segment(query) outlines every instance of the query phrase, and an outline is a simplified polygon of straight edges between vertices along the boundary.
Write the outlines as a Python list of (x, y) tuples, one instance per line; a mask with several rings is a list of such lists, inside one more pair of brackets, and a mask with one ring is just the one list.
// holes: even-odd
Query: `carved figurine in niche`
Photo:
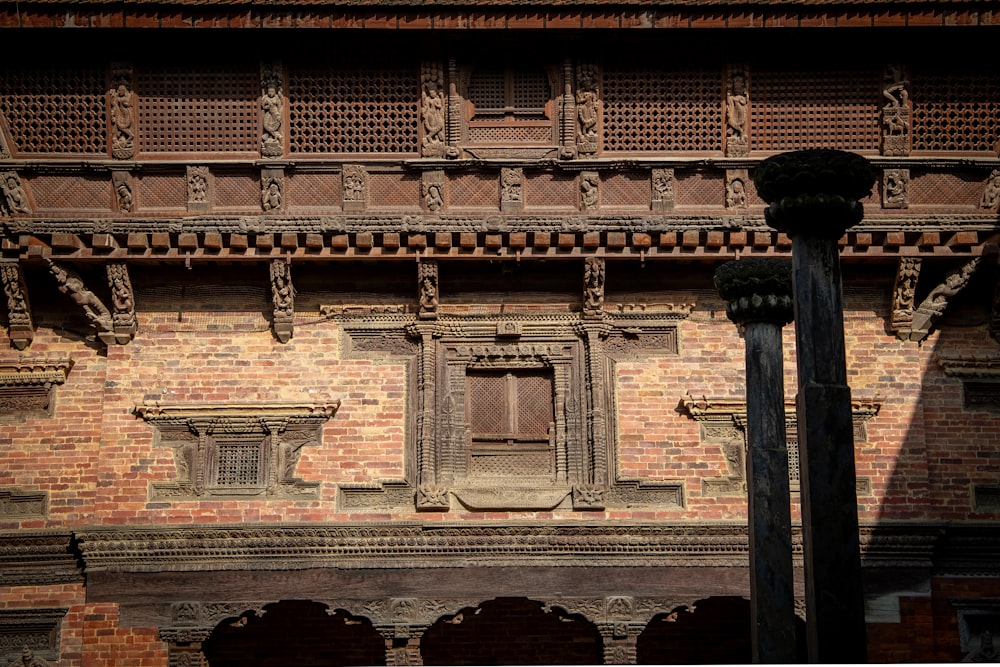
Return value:
[(747, 199), (745, 181), (740, 178), (731, 178), (727, 184), (726, 201), (727, 208), (734, 209), (742, 209), (747, 208)]
[(424, 136), (422, 141), (423, 155), (428, 156), (440, 156), (443, 152), (445, 137), (445, 114), (443, 88), (440, 71), (436, 68), (428, 67), (423, 74), (422, 109), (421, 109), (424, 128)]
[(727, 156), (745, 156), (748, 151), (747, 128), (748, 112), (748, 100), (745, 74), (741, 70), (732, 72), (730, 77), (726, 102), (726, 118)]
[(429, 211), (435, 212), (443, 208), (444, 202), (441, 183), (435, 182), (425, 182), (422, 186), (426, 206)]
[(1000, 201), (1000, 169), (994, 169), (991, 173), (986, 185), (983, 197), (981, 201), (980, 207), (984, 209), (995, 209)]
[(673, 169), (656, 168), (652, 170), (651, 177), (651, 201), (653, 210), (667, 210), (672, 208), (674, 204), (674, 193), (673, 189), (674, 179)]
[(280, 210), (282, 203), (282, 192), (281, 181), (277, 178), (272, 177), (264, 180), (261, 193), (261, 200), (263, 211)]
[(268, 157), (275, 157), (283, 154), (283, 101), (281, 87), (281, 68), (278, 66), (262, 67), (261, 76), (261, 103), (262, 121), (261, 154)]
[(193, 202), (202, 203), (207, 202), (208, 179), (205, 168), (191, 168), (189, 175), (188, 185), (189, 191), (189, 201)]
[(132, 94), (125, 80), (120, 80), (113, 93), (111, 104), (111, 114), (114, 131), (112, 142), (113, 156), (120, 158), (132, 157), (134, 145), (134, 136), (132, 102)]
[(889, 169), (884, 172), (883, 183), (883, 206), (886, 208), (907, 208), (908, 204), (908, 195), (907, 190), (909, 178), (909, 170), (899, 169)]
[(19, 213), (31, 213), (31, 209), (27, 195), (16, 172), (8, 172), (2, 175), (2, 181), (0, 181), (0, 188), (3, 192), (5, 205), (8, 214)]
[(902, 66), (890, 66), (886, 68), (885, 81), (882, 93), (886, 101), (882, 110), (883, 138), (883, 155), (907, 155), (909, 151), (910, 113), (909, 94), (907, 89), (908, 83)]
[(133, 199), (131, 191), (127, 183), (123, 181), (116, 185), (116, 199), (119, 212), (126, 213), (132, 212), (133, 208)]
[(501, 200), (509, 202), (520, 202), (522, 199), (522, 175), (520, 169), (505, 167), (501, 169)]
[(581, 175), (581, 191), (583, 208), (586, 210), (593, 210), (597, 208), (598, 196), (598, 188), (599, 178), (597, 174), (593, 172), (583, 172)]
[(583, 310), (585, 314), (591, 316), (600, 315), (603, 308), (605, 280), (605, 264), (603, 259), (595, 257), (589, 257), (585, 259), (584, 272), (584, 295)]

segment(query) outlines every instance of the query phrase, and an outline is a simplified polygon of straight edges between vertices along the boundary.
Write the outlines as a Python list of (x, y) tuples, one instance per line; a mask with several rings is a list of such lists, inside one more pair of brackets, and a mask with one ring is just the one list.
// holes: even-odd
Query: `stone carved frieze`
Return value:
[(159, 434), (158, 444), (173, 449), (176, 471), (175, 481), (170, 482), (152, 482), (150, 492), (152, 498), (182, 500), (208, 496), (247, 496), (313, 498), (318, 497), (320, 483), (304, 481), (294, 476), (303, 446), (319, 444), (322, 425), (334, 415), (341, 404), (337, 402), (321, 405), (282, 403), (258, 404), (186, 404), (172, 405), (148, 404), (135, 407), (135, 414), (155, 427)]
[(261, 108), (262, 120), (261, 155), (265, 157), (280, 157), (284, 151), (284, 113), (282, 77), (282, 66), (278, 63), (268, 63), (261, 66)]
[(909, 207), (908, 190), (910, 178), (910, 169), (895, 168), (883, 170), (882, 189), (882, 207), (888, 209), (904, 209)]
[(212, 178), (208, 166), (187, 166), (187, 190), (188, 194), (187, 209), (191, 212), (207, 212), (211, 209), (212, 197)]
[(894, 287), (890, 327), (902, 341), (908, 339), (913, 320), (913, 313), (915, 306), (916, 289), (921, 269), (922, 262), (921, 258), (906, 257), (900, 259), (898, 263)]
[(282, 343), (287, 343), (293, 335), (294, 321), (294, 299), (295, 291), (292, 280), (290, 263), (285, 259), (273, 259), (270, 264), (270, 279), (272, 295), (273, 313), (273, 329), (275, 337)]
[[(982, 261), (982, 257), (975, 257), (961, 267), (952, 271), (945, 277), (944, 281), (933, 288), (913, 312), (912, 320), (906, 338), (912, 341), (922, 341), (929, 335), (934, 324), (945, 312), (949, 304), (950, 299), (966, 287)], [(900, 335), (902, 329), (896, 333)]]
[(0, 172), (0, 191), (4, 197), (0, 201), (0, 215), (7, 217), (19, 214), (29, 214), (33, 213), (31, 202), (19, 175), (14, 171)]
[(574, 103), (576, 119), (576, 150), (578, 155), (593, 155), (597, 153), (600, 144), (598, 123), (600, 114), (599, 103), (598, 73), (596, 67), (591, 64), (581, 64), (576, 67), (576, 91)]
[(890, 65), (885, 70), (882, 94), (885, 102), (882, 108), (882, 154), (889, 156), (909, 156), (910, 145), (912, 104), (910, 100), (908, 76), (904, 67), (897, 65)]
[(4, 292), (7, 298), (8, 316), (8, 332), (11, 343), (16, 349), (23, 350), (30, 345), (34, 335), (34, 328), (28, 292), (23, 270), (19, 262), (13, 261), (1, 261), (0, 266), (0, 278), (3, 282)]
[(421, 118), (423, 129), (423, 136), (421, 142), (421, 154), (425, 157), (443, 157), (446, 153), (447, 141), (446, 133), (447, 109), (443, 67), (438, 63), (423, 63), (421, 69)]
[(653, 211), (663, 211), (672, 210), (675, 204), (674, 185), (674, 170), (670, 168), (655, 168), (651, 170), (651, 207)]
[(360, 212), (366, 210), (368, 199), (368, 174), (363, 166), (354, 164), (346, 164), (343, 168), (342, 176), (343, 198), (344, 212)]
[(71, 298), (81, 309), (95, 331), (98, 338), (107, 345), (117, 342), (114, 332), (114, 321), (111, 312), (99, 297), (86, 287), (79, 275), (70, 268), (58, 264), (47, 259), (50, 272), (55, 279), (59, 290)]
[(124, 345), (131, 341), (136, 333), (138, 327), (136, 313), (134, 294), (127, 266), (124, 262), (109, 262), (106, 267), (111, 294), (112, 304), (112, 325), (115, 342)]
[(112, 156), (116, 159), (132, 159), (135, 154), (135, 123), (133, 97), (133, 71), (130, 64), (116, 63), (111, 66), (111, 89), (108, 96), (108, 111), (111, 130)]
[(727, 157), (746, 157), (749, 153), (749, 142), (748, 138), (749, 124), (749, 104), (748, 75), (746, 67), (737, 65), (730, 67), (727, 80), (726, 101), (726, 122), (725, 153)]

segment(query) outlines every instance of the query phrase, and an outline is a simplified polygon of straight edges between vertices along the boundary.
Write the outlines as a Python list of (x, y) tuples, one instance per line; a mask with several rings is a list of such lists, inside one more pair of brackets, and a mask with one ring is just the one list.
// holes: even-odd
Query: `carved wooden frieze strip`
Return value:
[(162, 500), (187, 500), (209, 496), (220, 497), (243, 496), (313, 498), (319, 495), (319, 482), (306, 482), (294, 476), (303, 446), (319, 444), (322, 425), (334, 415), (340, 404), (336, 402), (320, 405), (289, 403), (259, 404), (159, 404), (136, 406), (134, 413), (157, 428), (159, 435), (158, 444), (172, 448), (176, 467), (176, 481), (151, 483), (150, 498)]
[(44, 518), (47, 513), (48, 494), (44, 492), (28, 492), (13, 488), (0, 489), (0, 521), (28, 518)]
[(9, 532), (0, 532), (0, 586), (43, 585), (54, 583), (66, 583), (82, 581), (82, 574), (73, 549), (71, 533), (65, 532), (19, 530)]

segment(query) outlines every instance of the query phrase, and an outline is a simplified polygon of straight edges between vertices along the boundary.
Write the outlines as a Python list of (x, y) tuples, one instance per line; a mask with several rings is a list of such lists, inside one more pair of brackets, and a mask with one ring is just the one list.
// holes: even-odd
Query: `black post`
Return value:
[(743, 328), (746, 364), (748, 525), (749, 529), (752, 639), (753, 661), (757, 663), (792, 663), (800, 661), (796, 649), (788, 458), (785, 431), (783, 376), (782, 327), (793, 318), (791, 263), (776, 259), (745, 259), (721, 265), (715, 272), (715, 285), (727, 304), (727, 316)]
[(847, 384), (842, 292), (838, 241), (848, 228), (863, 218), (863, 207), (859, 200), (870, 194), (876, 175), (870, 163), (861, 156), (842, 151), (817, 149), (780, 154), (763, 161), (753, 176), (758, 193), (769, 205), (764, 214), (769, 224), (792, 237), (792, 251), (797, 362), (799, 391), (796, 400), (799, 443), (808, 648), (810, 661), (825, 663), (865, 663), (867, 652), (858, 527), (856, 482), (850, 388)]

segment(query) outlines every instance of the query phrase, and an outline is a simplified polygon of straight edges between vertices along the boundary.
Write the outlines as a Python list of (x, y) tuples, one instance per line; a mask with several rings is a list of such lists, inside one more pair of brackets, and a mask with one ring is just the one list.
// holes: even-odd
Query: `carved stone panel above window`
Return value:
[(319, 494), (319, 482), (307, 482), (295, 477), (295, 469), (303, 446), (320, 444), (321, 426), (334, 415), (341, 403), (337, 402), (321, 405), (277, 403), (267, 404), (205, 404), (149, 405), (137, 406), (134, 413), (156, 427), (158, 444), (173, 448), (177, 481), (152, 483), (150, 493), (151, 499), (186, 499), (230, 496), (316, 498)]

